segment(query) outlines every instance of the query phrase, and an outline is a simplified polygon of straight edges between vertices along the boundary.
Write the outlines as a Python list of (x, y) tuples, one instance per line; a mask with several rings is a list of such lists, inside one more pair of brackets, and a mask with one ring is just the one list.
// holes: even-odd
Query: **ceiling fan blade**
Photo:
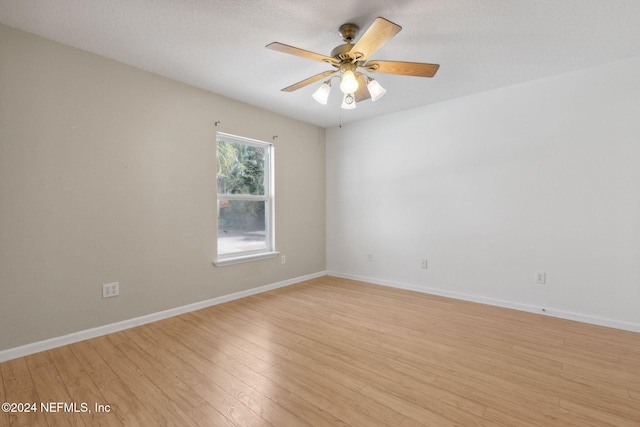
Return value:
[(391, 74), (424, 77), (433, 77), (439, 68), (439, 64), (434, 64), (410, 62), (375, 60), (371, 60), (361, 67), (367, 69), (370, 71)]
[(338, 64), (339, 62), (337, 59), (295, 47), (284, 44), (277, 42), (273, 42), (265, 46), (265, 47), (269, 49), (305, 58), (314, 60), (321, 61), (333, 64)]
[(365, 60), (369, 57), (385, 44), (389, 40), (397, 34), (403, 28), (398, 25), (379, 16), (371, 25), (356, 43), (351, 50), (350, 53), (355, 56), (356, 60), (359, 61)]
[(330, 70), (316, 75), (301, 81), (285, 88), (280, 91), (287, 92), (292, 92), (297, 90), (308, 85), (323, 79), (337, 72), (337, 70)]
[(356, 103), (372, 98), (371, 97), (370, 93), (367, 87), (367, 82), (365, 77), (362, 73), (357, 73), (358, 88), (354, 95)]

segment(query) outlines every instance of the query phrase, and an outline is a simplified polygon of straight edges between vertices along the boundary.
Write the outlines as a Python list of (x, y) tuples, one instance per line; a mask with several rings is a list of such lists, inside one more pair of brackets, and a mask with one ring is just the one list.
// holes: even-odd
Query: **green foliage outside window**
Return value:
[[(221, 140), (219, 140), (217, 146), (217, 178), (219, 194), (238, 194), (265, 195), (264, 183), (265, 149), (258, 147)], [(219, 200), (219, 230), (226, 230), (230, 229), (246, 231), (265, 230), (265, 203), (261, 201), (229, 200)]]

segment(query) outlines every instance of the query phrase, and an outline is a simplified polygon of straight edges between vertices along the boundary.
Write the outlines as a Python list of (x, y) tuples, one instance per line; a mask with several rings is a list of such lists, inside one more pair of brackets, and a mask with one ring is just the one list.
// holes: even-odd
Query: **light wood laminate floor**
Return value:
[[(52, 426), (56, 425), (287, 426), (565, 426), (640, 426), (640, 334), (331, 277), (317, 279), (0, 364), (0, 402), (44, 403), (51, 402), (76, 403), (78, 412), (41, 412), (16, 414), (0, 412), (0, 425)], [(111, 412), (95, 412), (95, 404), (101, 404)]]

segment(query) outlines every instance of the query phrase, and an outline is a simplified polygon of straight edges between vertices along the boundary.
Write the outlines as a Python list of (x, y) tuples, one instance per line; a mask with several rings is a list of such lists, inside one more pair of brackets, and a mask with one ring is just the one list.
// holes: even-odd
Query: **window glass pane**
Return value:
[(264, 142), (217, 132), (217, 212), (218, 224), (216, 265), (225, 265), (270, 255), (274, 251), (273, 218), (273, 145)]
[(237, 143), (222, 139), (218, 141), (217, 155), (218, 159), (218, 194), (238, 194), (261, 195), (265, 194), (264, 182), (266, 149), (261, 147), (257, 147), (250, 145)]
[(258, 251), (267, 249), (265, 205), (266, 201), (227, 200), (220, 199), (218, 209), (218, 255), (224, 255), (242, 252)]

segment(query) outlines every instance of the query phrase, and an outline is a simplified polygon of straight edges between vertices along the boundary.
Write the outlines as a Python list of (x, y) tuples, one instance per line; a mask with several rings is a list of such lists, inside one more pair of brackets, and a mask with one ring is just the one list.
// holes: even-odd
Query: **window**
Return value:
[(219, 266), (257, 259), (274, 257), (278, 254), (274, 250), (273, 203), (273, 145), (268, 143), (217, 132), (217, 215), (218, 221), (217, 244), (217, 258), (214, 263)]

